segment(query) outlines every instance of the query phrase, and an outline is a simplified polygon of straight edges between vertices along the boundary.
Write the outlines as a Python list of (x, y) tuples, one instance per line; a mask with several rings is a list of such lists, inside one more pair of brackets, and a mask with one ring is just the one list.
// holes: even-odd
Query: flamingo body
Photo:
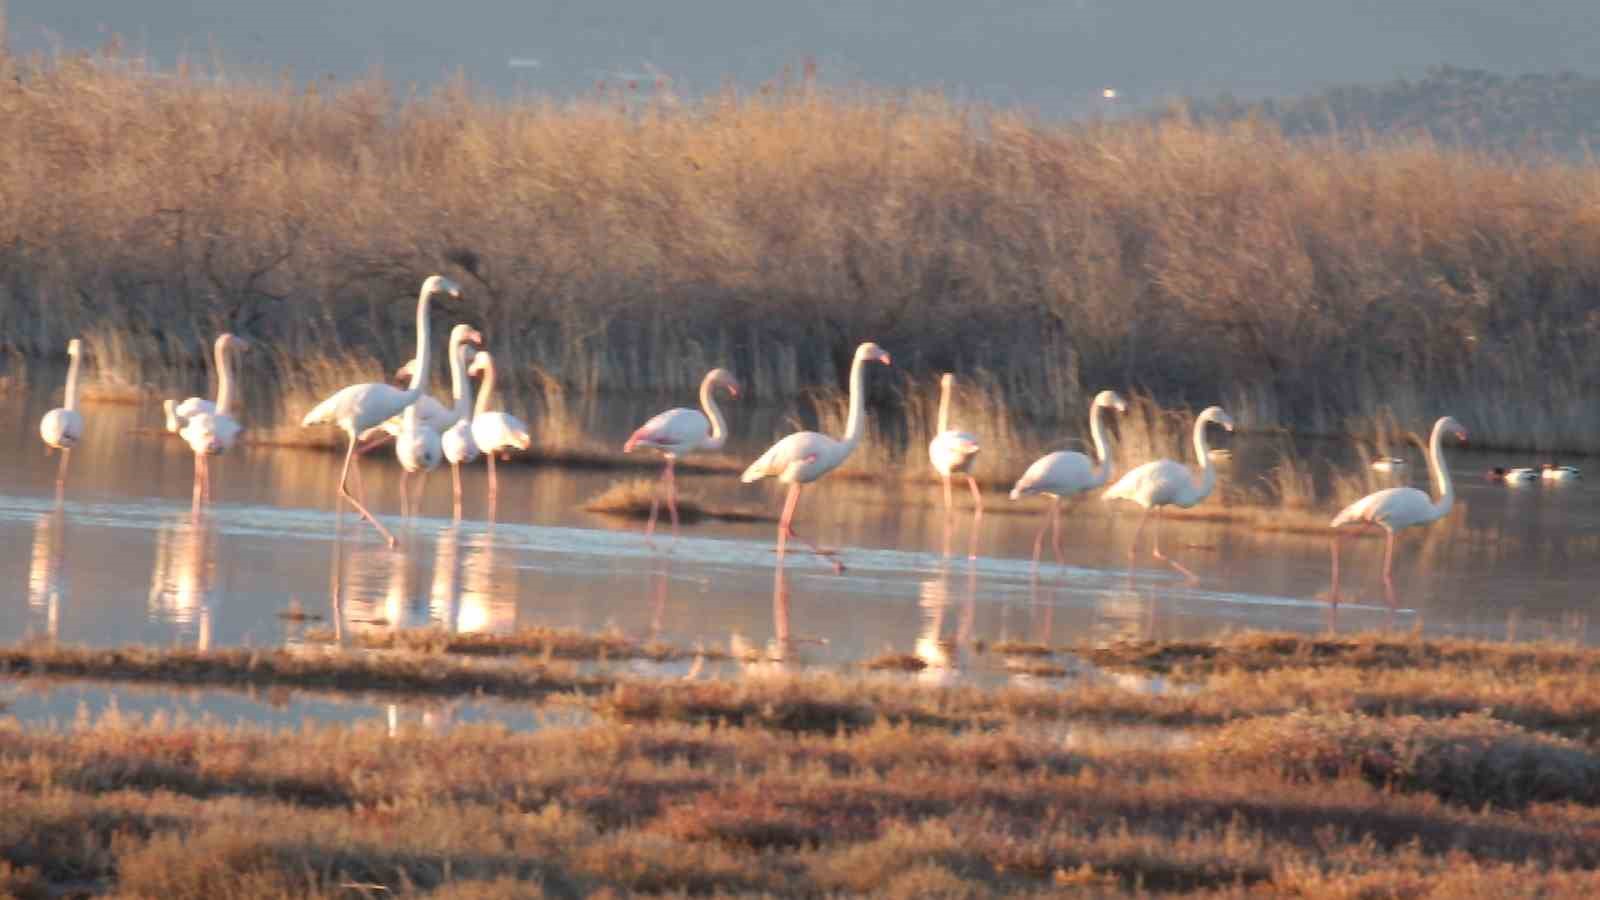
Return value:
[(517, 450), (528, 450), (531, 446), (531, 438), (528, 425), (516, 416), (499, 410), (474, 414), (470, 425), (473, 436), (481, 452), (487, 454)]
[(1103, 484), (1105, 479), (1098, 479), (1095, 465), (1084, 453), (1073, 451), (1056, 451), (1039, 458), (1028, 468), (1010, 493), (1010, 498), (1016, 500), (1026, 496), (1039, 495), (1058, 497), (1071, 496)]
[(480, 450), (473, 434), (470, 421), (459, 421), (441, 435), (441, 448), (446, 460), (454, 466), (474, 462), (480, 455)]
[(40, 424), (40, 436), (50, 448), (69, 450), (75, 447), (82, 438), (84, 427), (84, 419), (79, 411), (63, 408), (49, 410), (42, 418)]
[[(729, 372), (719, 367), (707, 373), (701, 383), (700, 398), (703, 411), (686, 408), (675, 408), (657, 414), (635, 431), (624, 445), (624, 453), (630, 453), (639, 446), (660, 451), (666, 460), (660, 480), (665, 487), (669, 511), (676, 538), (678, 523), (674, 466), (677, 459), (689, 453), (722, 449), (726, 439), (726, 426), (714, 397), (715, 387), (724, 387), (734, 396), (738, 395), (738, 384)], [(651, 511), (645, 533), (648, 541), (653, 534), (659, 508), (659, 496), (653, 494)]]
[[(1193, 507), (1211, 494), (1215, 485), (1215, 467), (1206, 439), (1206, 425), (1215, 423), (1231, 431), (1235, 427), (1232, 419), (1220, 406), (1206, 408), (1195, 420), (1192, 437), (1195, 455), (1201, 466), (1200, 481), (1196, 482), (1189, 469), (1175, 460), (1163, 459), (1148, 462), (1126, 473), (1102, 495), (1105, 500), (1126, 500), (1140, 505), (1145, 511), (1129, 551), (1130, 562), (1136, 552), (1139, 539), (1151, 513), (1165, 506)], [(1152, 556), (1166, 562), (1192, 582), (1197, 580), (1196, 576), (1184, 566), (1164, 555), (1159, 547), (1159, 521), (1152, 545)]]
[(180, 433), (184, 425), (189, 419), (202, 414), (213, 414), (216, 410), (216, 405), (213, 401), (197, 396), (192, 396), (180, 402), (166, 400), (163, 404), (166, 420), (166, 431), (173, 433)]

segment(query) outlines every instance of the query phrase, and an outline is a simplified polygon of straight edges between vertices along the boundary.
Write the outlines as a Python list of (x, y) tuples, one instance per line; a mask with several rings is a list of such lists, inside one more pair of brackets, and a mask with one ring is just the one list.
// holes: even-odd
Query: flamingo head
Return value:
[(1235, 423), (1231, 416), (1224, 411), (1220, 406), (1212, 406), (1203, 411), (1198, 418), (1203, 421), (1211, 422), (1220, 426), (1231, 432), (1235, 427)]
[(1441, 418), (1435, 425), (1435, 434), (1449, 434), (1455, 437), (1461, 443), (1465, 445), (1468, 441), (1468, 430), (1452, 417), (1447, 416)]
[(422, 295), (429, 296), (436, 294), (443, 294), (453, 299), (459, 299), (462, 295), (461, 289), (458, 284), (446, 277), (439, 275), (432, 275), (425, 280), (422, 287)]
[(216, 345), (216, 349), (220, 352), (230, 348), (240, 351), (248, 351), (252, 345), (249, 340), (239, 337), (231, 333), (224, 333), (217, 338)]
[(891, 365), (891, 355), (873, 342), (865, 342), (858, 347), (855, 356), (857, 360), (875, 361), (887, 365)]
[(946, 372), (942, 374), (940, 384), (941, 382), (941, 389), (947, 391), (953, 388), (955, 379), (953, 373)]
[(414, 358), (407, 361), (394, 372), (393, 380), (399, 382), (406, 382), (414, 376), (416, 360)]
[(452, 327), (449, 339), (452, 346), (459, 346), (464, 344), (481, 346), (483, 342), (483, 336), (478, 330), (469, 325), (463, 323), (459, 323)]
[(1103, 390), (1096, 395), (1093, 405), (1097, 407), (1109, 408), (1121, 413), (1126, 413), (1128, 409), (1128, 403), (1117, 392), (1109, 390)]
[(716, 368), (707, 374), (705, 382), (712, 387), (721, 387), (727, 390), (731, 396), (738, 397), (740, 393), (740, 385), (733, 375), (724, 368)]
[(82, 344), (81, 340), (77, 338), (73, 338), (68, 342), (67, 351), (69, 357), (76, 357), (80, 355), (82, 351)]
[(492, 368), (493, 363), (492, 358), (489, 352), (485, 350), (480, 350), (475, 355), (471, 361), (468, 371), (469, 377), (476, 377), (486, 372)]

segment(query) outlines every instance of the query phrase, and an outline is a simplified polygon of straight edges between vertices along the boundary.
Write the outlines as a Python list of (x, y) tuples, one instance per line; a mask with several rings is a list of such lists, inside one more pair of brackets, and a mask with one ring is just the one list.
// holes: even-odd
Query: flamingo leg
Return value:
[[(1042, 515), (1040, 526), (1036, 535), (1033, 552), (1033, 570), (1036, 576), (1041, 555), (1043, 538), (1052, 520), (1051, 514)], [(1055, 508), (1055, 504), (1059, 502), (1057, 498), (1053, 498), (1052, 512)]]
[(462, 494), (459, 464), (452, 462), (453, 502), (453, 515), (456, 522), (460, 521), (462, 514)]
[(653, 535), (658, 517), (660, 501), (660, 495), (664, 487), (667, 469), (664, 468), (662, 475), (658, 477), (658, 482), (652, 493), (651, 509), (645, 532), (646, 541), (650, 546), (654, 547)]
[(497, 499), (497, 479), (495, 453), (491, 452), (486, 454), (488, 462), (489, 480), (489, 493), (491, 504), (495, 503)]
[(792, 537), (805, 543), (816, 555), (830, 563), (837, 574), (842, 574), (845, 569), (844, 565), (836, 559), (835, 551), (825, 550), (798, 534), (792, 524), (794, 513), (798, 503), (800, 488), (800, 484), (791, 484), (780, 526), (779, 548), (778, 552), (780, 561), (783, 557), (785, 550), (785, 536)]
[(791, 484), (787, 494), (777, 531), (777, 557), (780, 564), (785, 557), (787, 536), (791, 531), (791, 522), (798, 500), (800, 484)]
[(678, 537), (679, 525), (679, 515), (677, 505), (677, 497), (675, 477), (675, 458), (669, 456), (665, 470), (665, 475), (668, 507), (671, 519), (674, 541)]
[(1152, 553), (1153, 557), (1166, 563), (1185, 576), (1186, 580), (1192, 584), (1198, 582), (1198, 578), (1192, 571), (1176, 560), (1168, 557), (1161, 550), (1159, 544), (1161, 516), (1158, 511), (1155, 515), (1156, 523), (1153, 533)]
[(967, 475), (967, 481), (973, 497), (975, 505), (971, 534), (969, 540), (969, 559), (977, 559), (978, 538), (983, 512), (983, 505), (981, 492), (975, 480), (971, 475)]
[(56, 481), (56, 485), (58, 496), (64, 491), (67, 469), (71, 451), (70, 448), (63, 448), (60, 461), (58, 465), (58, 472)]
[(203, 496), (205, 456), (197, 453), (194, 460), (194, 471), (192, 495), (192, 514), (198, 514)]
[(950, 555), (950, 546), (953, 530), (952, 514), (953, 502), (950, 478), (947, 474), (941, 473), (944, 503), (943, 532), (943, 555), (947, 557)]
[(420, 515), (421, 504), (425, 489), (426, 480), (430, 471), (424, 468), (418, 475), (417, 482), (411, 506), (413, 517)]
[(1149, 520), (1151, 513), (1151, 509), (1147, 507), (1142, 515), (1133, 539), (1129, 547), (1128, 554), (1130, 568), (1137, 554), (1137, 549), (1144, 530)]
[(1392, 613), (1396, 606), (1392, 574), (1392, 566), (1396, 532), (1392, 530), (1386, 529), (1386, 543), (1383, 574), (1386, 601)]
[(410, 495), (409, 486), (410, 472), (403, 469), (399, 492), (400, 496), (400, 511), (402, 519), (409, 518), (409, 501)]
[(1060, 512), (1061, 502), (1059, 496), (1053, 498), (1051, 514), (1052, 534), (1052, 541), (1057, 565), (1064, 565), (1064, 555), (1061, 544), (1061, 529)]
[(397, 546), (397, 540), (368, 510), (349, 490), (348, 483), (351, 471), (355, 466), (355, 458), (356, 436), (352, 433), (350, 438), (339, 487), (339, 492), (342, 497), (350, 502), (355, 509), (382, 534), (391, 548)]

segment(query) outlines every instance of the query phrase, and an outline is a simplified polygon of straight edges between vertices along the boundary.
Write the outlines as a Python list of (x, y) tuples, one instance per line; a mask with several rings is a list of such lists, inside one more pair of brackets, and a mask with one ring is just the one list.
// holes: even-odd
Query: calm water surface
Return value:
[[(160, 423), (156, 407), (88, 405), (88, 434), (73, 459), (64, 503), (54, 501), (55, 459), (46, 457), (34, 426), (50, 398), (0, 398), (11, 444), (0, 472), (0, 578), (12, 588), (0, 608), (0, 641), (40, 635), (87, 645), (272, 646), (295, 640), (300, 629), (278, 615), (295, 603), (345, 632), (432, 624), (460, 632), (503, 631), (531, 625), (620, 630), (685, 645), (761, 647), (786, 633), (807, 664), (844, 664), (891, 650), (924, 656), (938, 678), (962, 677), (962, 638), (1021, 638), (1057, 643), (1121, 636), (1202, 636), (1240, 627), (1316, 631), (1326, 627), (1327, 541), (1322, 537), (1269, 534), (1217, 523), (1167, 523), (1163, 542), (1201, 576), (1192, 586), (1146, 556), (1130, 571), (1124, 554), (1138, 517), (1092, 499), (1067, 508), (1065, 562), (1031, 574), (1031, 547), (1046, 501), (990, 497), (976, 561), (965, 559), (967, 519), (963, 516), (947, 558), (936, 487), (826, 482), (802, 495), (801, 532), (843, 552), (850, 570), (841, 577), (799, 547), (780, 572), (773, 564), (774, 525), (710, 523), (689, 527), (667, 553), (648, 548), (635, 524), (584, 512), (580, 504), (624, 474), (503, 465), (496, 521), (487, 520), (482, 462), (468, 472), (466, 520), (451, 523), (448, 472), (433, 476), (422, 517), (400, 523), (393, 451), (374, 452), (364, 468), (371, 505), (402, 540), (393, 551), (349, 512), (334, 512), (339, 459), (325, 451), (241, 447), (214, 463), (215, 502), (195, 518), (189, 509), (193, 456), (178, 439), (143, 429)], [(1478, 477), (1487, 466), (1532, 461), (1455, 453), (1459, 500), (1448, 522), (1402, 540), (1396, 561), (1399, 613), (1388, 614), (1376, 578), (1382, 541), (1350, 543), (1357, 600), (1340, 608), (1340, 630), (1387, 627), (1501, 638), (1511, 625), (1519, 637), (1593, 638), (1587, 617), (1600, 583), (1600, 504), (1593, 481), (1508, 488)], [(718, 502), (780, 506), (780, 496), (730, 476), (684, 476), (680, 488)], [(761, 434), (735, 433), (736, 452), (753, 456), (774, 436), (768, 419)], [(600, 426), (619, 441), (637, 421), (631, 414)], [(1223, 479), (1255, 477), (1253, 472), (1223, 470)]]

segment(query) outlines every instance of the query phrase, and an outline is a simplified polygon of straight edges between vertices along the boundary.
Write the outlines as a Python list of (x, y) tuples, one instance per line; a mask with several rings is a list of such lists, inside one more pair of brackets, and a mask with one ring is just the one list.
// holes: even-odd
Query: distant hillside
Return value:
[(1289, 136), (1401, 136), (1425, 134), (1444, 144), (1496, 151), (1536, 151), (1569, 157), (1583, 157), (1600, 144), (1600, 80), (1574, 74), (1503, 76), (1479, 70), (1439, 66), (1421, 80), (1338, 87), (1300, 98), (1243, 103), (1226, 96), (1208, 100), (1190, 100), (1181, 108), (1199, 122), (1234, 121), (1253, 117), (1273, 121)]

